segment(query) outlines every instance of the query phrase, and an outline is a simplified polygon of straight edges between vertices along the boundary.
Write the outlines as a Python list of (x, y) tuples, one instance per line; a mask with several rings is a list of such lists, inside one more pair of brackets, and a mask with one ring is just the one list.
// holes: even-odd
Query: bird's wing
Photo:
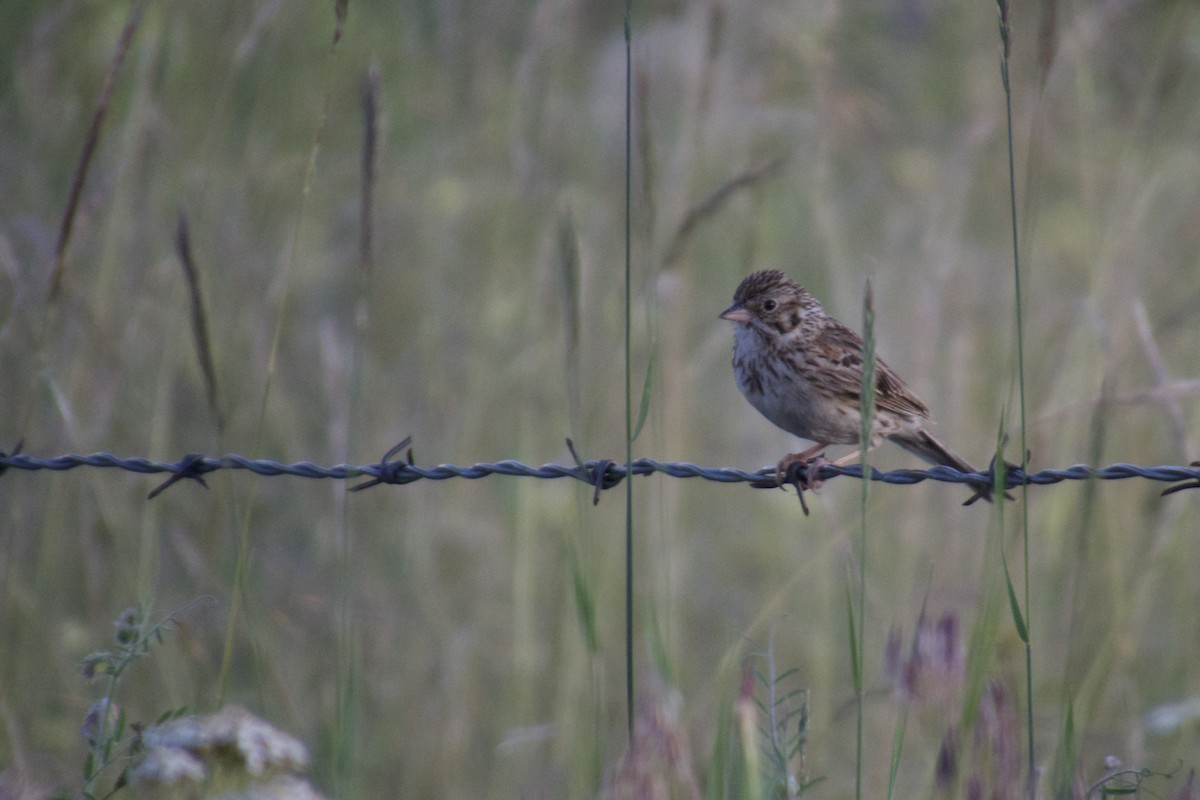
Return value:
[[(838, 323), (826, 326), (813, 340), (808, 353), (831, 395), (852, 403), (855, 408), (859, 408), (863, 365), (863, 344), (860, 335)], [(898, 414), (928, 417), (930, 412), (925, 405), (882, 359), (875, 358), (876, 409)]]

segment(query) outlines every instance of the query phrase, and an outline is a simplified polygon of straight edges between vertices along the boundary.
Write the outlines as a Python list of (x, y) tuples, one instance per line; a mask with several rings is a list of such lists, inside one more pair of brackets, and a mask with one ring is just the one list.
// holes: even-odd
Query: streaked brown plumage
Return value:
[[(816, 446), (780, 461), (781, 476), (792, 463), (807, 462), (831, 444), (858, 444), (861, 430), (861, 385), (863, 365), (863, 344), (859, 335), (828, 314), (806, 290), (776, 270), (755, 272), (743, 280), (735, 292), (733, 304), (719, 316), (735, 323), (733, 366), (737, 386), (750, 403), (771, 422), (794, 435), (816, 442)], [(924, 429), (930, 413), (926, 406), (883, 360), (875, 359), (876, 393), (870, 448), (887, 438), (931, 464), (949, 466), (961, 472), (977, 471)], [(990, 485), (974, 485), (978, 495), (990, 500)], [(839, 460), (844, 464), (858, 453)]]

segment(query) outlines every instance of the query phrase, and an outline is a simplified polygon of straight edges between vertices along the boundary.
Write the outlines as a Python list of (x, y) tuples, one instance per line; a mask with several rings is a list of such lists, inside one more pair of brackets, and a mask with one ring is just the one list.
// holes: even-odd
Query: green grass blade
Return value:
[(1024, 643), (1029, 644), (1028, 631), (1018, 598), (1012, 580), (1006, 556), (1002, 547), (1001, 556), (1006, 588), (1009, 600), (1011, 614), (1019, 636)]
[(636, 441), (642, 430), (649, 412), (655, 376), (657, 357), (652, 349), (647, 365), (637, 419), (632, 432), (632, 440)]
[(893, 733), (892, 746), (889, 768), (889, 775), (887, 795), (888, 800), (892, 800), (895, 795), (895, 785), (902, 753), (907, 719), (907, 709), (902, 706), (898, 716), (895, 729)]
[(857, 695), (862, 692), (861, 666), (859, 652), (859, 643), (856, 625), (854, 603), (850, 586), (848, 582), (845, 588), (845, 595), (847, 614), (848, 634), (850, 650), (853, 686)]
[[(1053, 781), (1055, 796), (1066, 797), (1071, 796), (1075, 767), (1078, 757), (1077, 739), (1074, 715), (1074, 699), (1068, 695), (1064, 722), (1054, 766)], [(1101, 795), (1105, 793), (1102, 788)]]
[(732, 776), (730, 759), (732, 726), (732, 705), (724, 702), (719, 708), (713, 745), (712, 755), (708, 771), (708, 777), (705, 796), (708, 800), (719, 800), (726, 796), (727, 786)]

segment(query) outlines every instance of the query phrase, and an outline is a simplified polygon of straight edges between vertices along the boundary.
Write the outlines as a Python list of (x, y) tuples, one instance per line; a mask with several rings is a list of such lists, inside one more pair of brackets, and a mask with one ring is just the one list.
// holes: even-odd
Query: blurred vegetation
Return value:
[[(581, 1), (354, 3), (335, 48), (333, 3), (149, 2), (119, 72), (65, 255), (60, 292), (49, 294), (56, 239), (87, 130), (133, 2), (8, 0), (0, 15), (0, 447), (46, 455), (100, 450), (172, 460), (187, 452), (365, 464), (411, 433), (417, 462), (568, 461), (567, 435), (588, 459), (622, 454), (623, 8)], [(79, 729), (98, 695), (77, 670), (120, 610), (137, 602), (186, 611), (169, 641), (123, 678), (129, 721), (236, 702), (310, 744), (315, 784), (334, 797), (590, 797), (624, 773), (623, 504), (614, 492), (593, 508), (588, 486), (523, 479), (429, 482), (347, 495), (340, 484), (222, 473), (145, 501), (153, 479), (101, 469), (55, 474), (8, 471), (0, 481), (0, 771), (18, 797), (80, 786), (88, 746)], [(748, 270), (781, 267), (852, 322), (868, 275), (875, 292), (877, 350), (932, 407), (940, 438), (980, 465), (989, 459), (1002, 413), (1015, 420), (1012, 275), (1002, 94), (994, 4), (919, 0), (741, 3), (635, 3), (634, 370), (658, 360), (650, 414), (634, 455), (757, 468), (796, 448), (740, 398), (729, 372), (730, 329), (716, 317)], [(1190, 0), (1082, 2), (1015, 3), (1013, 84), (1025, 299), (1029, 440), (1034, 468), (1089, 463), (1185, 464), (1199, 456), (1197, 313), (1200, 297), (1200, 6)], [(844, 602), (859, 489), (849, 478), (825, 486), (806, 519), (789, 494), (654, 477), (636, 486), (636, 660), (641, 699), (693, 761), (670, 766), (679, 795), (731, 786), (731, 709), (745, 699), (741, 664), (765, 651), (806, 695), (805, 767), (819, 797), (852, 792), (854, 733)], [(1198, 497), (1136, 480), (1031, 490), (1035, 742), (1045, 790), (1104, 777), (1106, 756), (1160, 771), (1197, 766), (1200, 627)], [(896, 796), (951, 796), (975, 775), (1020, 794), (1001, 757), (1022, 701), (1024, 657), (1001, 605), (1000, 545), (1016, 558), (1016, 504), (1002, 529), (945, 483), (873, 490), (871, 572), (865, 611), (866, 795), (883, 796), (897, 715), (908, 714)], [(951, 618), (971, 658), (922, 686), (888, 642), (920, 643), (928, 619)], [(175, 237), (185, 215), (211, 335), (219, 415), (208, 406)], [(379, 118), (371, 259), (360, 258), (364, 78), (377, 69)], [(235, 568), (244, 536), (247, 567), (223, 697), (217, 697)], [(715, 190), (753, 172), (716, 210), (694, 213)], [(884, 469), (911, 461), (887, 445), (871, 458)], [(1149, 712), (1192, 704), (1172, 725)]]

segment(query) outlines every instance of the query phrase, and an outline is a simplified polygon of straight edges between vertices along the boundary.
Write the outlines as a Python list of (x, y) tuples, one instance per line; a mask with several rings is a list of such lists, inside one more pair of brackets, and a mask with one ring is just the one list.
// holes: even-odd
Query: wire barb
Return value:
[[(962, 503), (964, 507), (972, 505), (981, 499), (987, 499), (990, 503), (992, 493), (996, 480), (996, 468), (998, 453), (992, 457), (987, 470), (983, 473), (988, 479), (986, 484), (978, 484), (975, 492), (969, 499)], [(1021, 471), (1021, 467), (1006, 460), (1004, 464), (1004, 475)], [(1004, 499), (1009, 500), (1015, 499), (1007, 490), (1004, 494)], [(1031, 451), (1026, 451), (1025, 464), (1031, 459)], [(1007, 434), (1002, 445), (1007, 443)]]
[[(12, 453), (5, 453), (4, 451), (0, 451), (0, 461), (11, 456), (15, 456), (19, 455), (23, 447), (24, 439), (22, 438), (17, 441)], [(0, 463), (0, 476), (2, 476), (9, 467), (7, 464)]]
[[(378, 465), (375, 466), (377, 478), (352, 486), (348, 491), (357, 492), (384, 483), (403, 485), (420, 479), (420, 475), (414, 475), (407, 471), (408, 467), (414, 466), (414, 456), (411, 448), (412, 436), (406, 436), (403, 440), (387, 451)], [(394, 456), (408, 447), (405, 461), (390, 461)]]
[(147, 495), (147, 500), (152, 500), (172, 485), (184, 479), (194, 480), (206, 489), (210, 488), (202, 477), (205, 472), (212, 470), (206, 466), (204, 456), (197, 454), (187, 454), (176, 464), (171, 477), (161, 483)]
[[(1195, 479), (1183, 482), (1178, 485), (1171, 487), (1162, 491), (1160, 496), (1164, 496), (1188, 489), (1200, 489), (1200, 477)], [(1194, 468), (1200, 469), (1200, 461), (1193, 461), (1190, 466)]]
[(582, 473), (580, 479), (594, 486), (593, 505), (598, 505), (602, 491), (616, 486), (625, 477), (619, 474), (609, 475), (609, 468), (615, 466), (616, 462), (611, 459), (604, 459), (594, 462), (584, 462), (579, 458), (572, 440), (567, 437), (566, 444), (578, 468)]

